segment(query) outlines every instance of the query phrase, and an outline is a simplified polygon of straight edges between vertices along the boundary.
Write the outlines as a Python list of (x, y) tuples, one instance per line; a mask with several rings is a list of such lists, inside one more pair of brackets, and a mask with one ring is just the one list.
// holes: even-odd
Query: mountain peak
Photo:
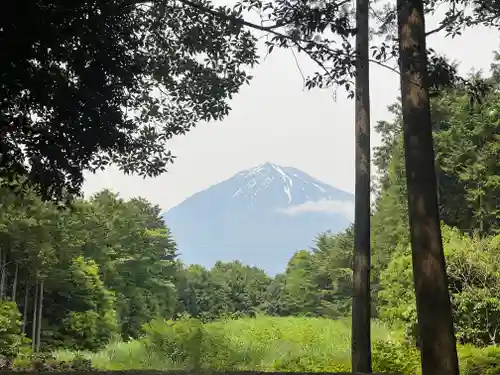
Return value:
[(257, 166), (243, 171), (238, 174), (246, 175), (250, 176), (259, 173), (264, 173), (268, 172), (272, 170), (277, 171), (282, 170), (285, 168), (270, 162), (265, 162), (265, 163), (257, 165)]
[(239, 260), (247, 264), (262, 267), (272, 274), (282, 271), (291, 255), (297, 250), (307, 248), (318, 233), (328, 230), (335, 232), (346, 228), (352, 219), (353, 196), (318, 180), (297, 169), (268, 162), (240, 172), (226, 180), (194, 195), (170, 210), (164, 216), (165, 220), (178, 244), (182, 259), (187, 262), (211, 266), (217, 260)]
[(285, 168), (273, 163), (267, 162), (241, 172), (236, 175), (236, 176), (244, 179), (241, 184), (231, 197), (234, 198), (241, 195), (252, 196), (256, 196), (261, 191), (268, 188), (272, 185), (280, 184), (283, 188), (283, 192), (286, 196), (289, 204), (291, 202), (292, 198), (291, 190), (293, 186), (293, 179), (285, 172)]
[[(278, 201), (276, 198), (280, 190), (281, 199), (279, 199), (281, 207), (293, 204), (301, 204), (307, 201), (326, 200), (334, 199), (344, 201), (350, 201), (352, 198), (351, 194), (342, 191), (320, 181), (295, 168), (289, 167), (284, 167), (270, 162), (266, 162), (255, 167), (243, 171), (234, 176), (228, 181), (232, 181), (237, 187), (231, 195), (232, 200), (237, 197), (251, 200), (249, 207), (253, 206), (257, 196), (261, 199), (262, 196), (268, 195), (273, 191), (273, 204), (276, 205)], [(269, 204), (265, 198), (266, 204)]]

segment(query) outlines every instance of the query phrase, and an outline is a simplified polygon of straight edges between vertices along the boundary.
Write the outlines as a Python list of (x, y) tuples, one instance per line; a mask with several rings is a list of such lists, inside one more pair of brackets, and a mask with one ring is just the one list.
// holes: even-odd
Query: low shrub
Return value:
[(0, 355), (11, 358), (17, 355), (22, 351), (24, 346), (29, 342), (21, 332), (20, 325), (21, 327), (21, 316), (17, 305), (15, 302), (7, 301), (0, 301)]
[(155, 352), (167, 356), (176, 364), (182, 367), (186, 366), (191, 369), (198, 369), (200, 360), (201, 342), (203, 327), (201, 322), (196, 319), (185, 318), (177, 321), (166, 321), (162, 319), (156, 319), (143, 326), (143, 330), (146, 334), (143, 340), (146, 347)]
[(45, 353), (37, 353), (35, 354), (26, 354), (17, 356), (10, 364), (9, 368), (4, 369), (6, 370), (23, 371), (94, 371), (91, 361), (89, 359), (79, 355), (75, 356), (69, 361), (58, 360), (53, 354)]
[(240, 359), (238, 355), (230, 346), (224, 334), (209, 325), (204, 325), (200, 320), (191, 318), (184, 318), (174, 321), (167, 321), (159, 319), (153, 321), (143, 327), (146, 336), (141, 340), (145, 346), (147, 348), (160, 356), (168, 357), (172, 364), (173, 368), (180, 369), (198, 370), (203, 369), (225, 370), (236, 369)]
[(271, 370), (282, 372), (319, 372), (317, 373), (326, 372), (351, 372), (351, 365), (349, 359), (335, 358), (325, 361), (325, 359), (321, 357), (319, 358), (314, 355), (307, 355), (299, 356), (289, 353), (289, 354), (275, 361), (272, 365)]
[(404, 342), (380, 341), (376, 341), (373, 345), (372, 355), (373, 369), (374, 372), (399, 374), (404, 375), (417, 375), (420, 371), (420, 352), (413, 346)]
[(460, 373), (463, 375), (500, 375), (500, 348), (495, 346), (480, 348), (467, 345), (459, 347), (460, 369)]

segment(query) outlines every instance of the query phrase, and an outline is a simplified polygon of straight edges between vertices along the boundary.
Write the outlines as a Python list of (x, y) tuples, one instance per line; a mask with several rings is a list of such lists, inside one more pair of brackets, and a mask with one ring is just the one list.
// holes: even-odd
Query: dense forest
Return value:
[[(270, 278), (263, 270), (236, 262), (218, 263), (210, 270), (197, 265), (184, 265), (179, 258), (174, 238), (160, 216), (160, 208), (140, 198), (125, 200), (106, 190), (86, 200), (75, 200), (68, 206), (61, 207), (38, 196), (35, 190), (23, 188), (17, 190), (10, 185), (0, 190), (0, 263), (0, 353), (7, 358), (67, 350), (99, 353), (114, 342), (131, 342), (160, 331), (159, 325), (188, 320), (208, 325), (247, 317), (261, 319), (263, 315), (281, 317), (298, 316), (342, 321), (351, 312), (353, 229), (349, 228), (338, 234), (320, 233), (309, 249), (298, 249), (282, 274)], [(464, 347), (491, 347), (500, 343), (500, 157), (500, 56), (496, 54), (489, 78), (477, 74), (472, 78), (490, 88), (479, 97), (472, 96), (465, 86), (443, 91), (432, 99), (432, 106), (440, 206), (445, 254), (457, 338)], [(376, 149), (374, 161), (378, 174), (374, 188), (377, 193), (372, 216), (373, 273), (372, 278), (373, 319), (394, 332), (400, 332), (398, 344), (412, 352), (418, 345), (408, 225), (406, 186), (402, 138), (402, 119), (399, 103), (390, 107), (393, 119), (377, 123), (376, 129), (383, 140)], [(412, 373), (416, 369), (396, 366), (396, 370)], [(500, 351), (497, 356), (489, 362), (500, 363)]]

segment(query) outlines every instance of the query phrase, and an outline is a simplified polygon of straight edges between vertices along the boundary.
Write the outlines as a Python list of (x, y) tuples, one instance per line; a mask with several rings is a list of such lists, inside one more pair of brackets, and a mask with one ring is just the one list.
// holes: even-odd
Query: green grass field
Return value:
[[(94, 367), (104, 370), (146, 370), (210, 369), (232, 371), (243, 370), (313, 372), (350, 372), (350, 323), (349, 319), (337, 320), (292, 317), (282, 318), (263, 317), (222, 321), (203, 325), (191, 321), (177, 322), (173, 327), (161, 321), (156, 323), (150, 333), (141, 339), (128, 342), (114, 342), (98, 353), (77, 353), (69, 351), (59, 351), (53, 354), (60, 360), (69, 361), (79, 354), (91, 360)], [(405, 375), (420, 375), (420, 356), (417, 349), (404, 345), (401, 333), (391, 331), (383, 325), (375, 322), (372, 325), (372, 353), (373, 371), (381, 373), (397, 373)], [(462, 375), (499, 374), (500, 348), (494, 346), (483, 348), (458, 345)]]
[[(204, 326), (204, 334), (209, 339), (200, 351), (197, 359), (202, 367), (238, 370), (350, 371), (350, 320), (331, 320), (319, 318), (311, 318), (289, 317), (285, 318), (267, 317), (259, 317), (215, 322)], [(79, 353), (92, 360), (93, 365), (98, 368), (108, 370), (137, 369), (152, 369), (163, 370), (186, 367), (186, 363), (179, 360), (182, 356), (178, 353), (173, 355), (171, 350), (167, 353), (157, 347), (146, 346), (144, 340), (135, 340), (126, 343), (116, 342), (111, 344), (99, 353)], [(375, 323), (371, 326), (373, 340), (388, 340), (395, 339), (383, 325)], [(68, 351), (61, 351), (56, 353), (57, 358), (68, 360), (76, 354)]]

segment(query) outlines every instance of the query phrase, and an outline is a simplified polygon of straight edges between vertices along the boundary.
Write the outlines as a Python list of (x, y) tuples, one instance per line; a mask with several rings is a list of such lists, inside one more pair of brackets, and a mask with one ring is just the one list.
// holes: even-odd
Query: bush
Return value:
[(210, 327), (204, 326), (200, 320), (191, 318), (185, 318), (175, 321), (168, 321), (157, 319), (142, 327), (146, 335), (142, 340), (145, 346), (159, 355), (168, 357), (176, 368), (193, 370), (206, 369), (231, 369), (238, 364), (238, 356), (230, 347), (227, 343), (226, 337), (221, 333)]
[[(453, 308), (455, 331), (459, 343), (483, 346), (494, 344), (500, 344), (500, 336), (496, 334), (500, 329), (500, 266), (499, 237), (486, 237), (482, 239), (465, 235), (450, 227), (443, 226), (442, 230), (448, 280)], [(381, 318), (390, 325), (399, 324), (403, 326), (407, 339), (414, 341), (418, 341), (417, 332), (416, 305), (412, 272), (411, 250), (409, 247), (392, 258), (386, 269), (381, 273), (379, 299), (382, 304), (380, 311)]]
[(245, 353), (240, 353), (232, 347), (225, 333), (217, 328), (217, 326), (209, 325), (203, 325), (202, 330), (200, 350), (200, 357), (203, 362), (201, 367), (213, 370), (239, 370), (241, 366), (245, 363)]
[(63, 322), (64, 326), (64, 346), (79, 350), (86, 350), (95, 351), (103, 348), (109, 343), (111, 339), (118, 330), (114, 313), (101, 312), (100, 314), (94, 311), (89, 310), (87, 311), (76, 312), (74, 311), (69, 313)]
[(66, 363), (71, 362), (77, 357), (88, 359), (96, 369), (107, 371), (140, 370), (151, 370), (166, 371), (172, 369), (172, 365), (169, 358), (165, 357), (146, 347), (143, 341), (137, 340), (131, 340), (126, 342), (114, 340), (102, 350), (98, 352), (62, 350), (56, 350), (53, 353), (58, 360)]
[(20, 321), (21, 316), (16, 303), (9, 301), (0, 301), (0, 355), (10, 358), (16, 356), (27, 341), (22, 334), (20, 329), (21, 319)]
[(500, 348), (495, 346), (480, 348), (469, 346), (463, 346), (459, 348), (460, 366), (460, 373), (463, 375), (500, 375)]
[[(404, 375), (415, 375), (420, 374), (420, 354), (418, 350), (407, 344), (382, 341), (378, 341), (373, 346), (373, 372), (390, 373), (396, 373)], [(469, 345), (464, 346), (458, 346), (460, 370), (460, 375), (500, 375), (500, 347), (492, 346), (480, 348)]]
[(385, 341), (376, 341), (373, 346), (372, 360), (373, 364), (373, 371), (383, 373), (395, 373), (405, 375), (415, 375), (419, 373), (420, 369), (420, 354), (418, 350), (409, 344), (397, 342)]
[(156, 353), (160, 353), (168, 357), (177, 365), (182, 367), (186, 366), (191, 369), (199, 369), (202, 332), (202, 324), (199, 320), (186, 318), (176, 321), (166, 321), (161, 319), (157, 319), (143, 326), (143, 331), (147, 334), (143, 340), (145, 344), (148, 348)]
[(76, 355), (69, 361), (63, 361), (56, 359), (56, 357), (51, 354), (45, 353), (31, 353), (29, 354), (19, 355), (10, 365), (8, 370), (25, 371), (94, 371), (90, 360), (82, 356)]

